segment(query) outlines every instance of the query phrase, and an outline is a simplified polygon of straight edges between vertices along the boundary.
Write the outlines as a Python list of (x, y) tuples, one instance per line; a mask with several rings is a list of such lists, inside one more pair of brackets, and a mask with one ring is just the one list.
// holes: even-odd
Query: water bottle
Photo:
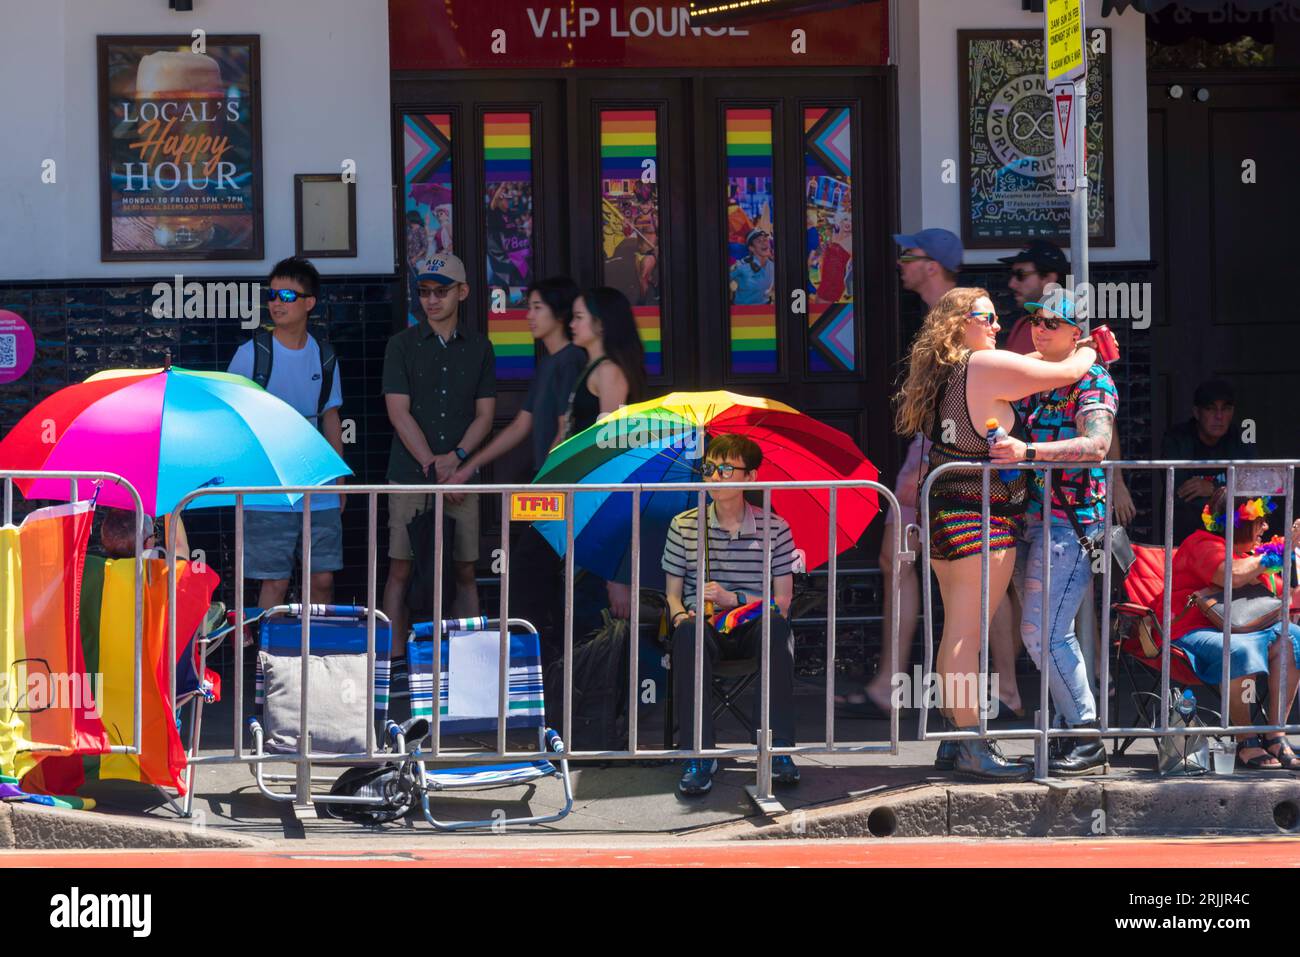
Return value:
[(1197, 713), (1197, 705), (1195, 697), (1193, 693), (1189, 688), (1183, 691), (1182, 697), (1175, 702), (1175, 709), (1186, 723)]
[[(1007, 435), (1006, 431), (999, 425), (997, 419), (991, 417), (986, 420), (986, 437), (991, 450), (996, 442)], [(1004, 483), (1009, 483), (1015, 479), (1018, 474), (1018, 470), (999, 470), (997, 474)]]

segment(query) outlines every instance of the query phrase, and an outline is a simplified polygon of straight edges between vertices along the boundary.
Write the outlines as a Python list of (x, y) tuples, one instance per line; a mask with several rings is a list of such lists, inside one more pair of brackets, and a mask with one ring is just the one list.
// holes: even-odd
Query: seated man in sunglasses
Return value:
[[(270, 274), (268, 311), (274, 326), (256, 330), (252, 339), (239, 346), (226, 371), (251, 378), (271, 393), (292, 406), (318, 428), (340, 456), (344, 453), (339, 409), (342, 403), (340, 377), (332, 346), (308, 332), (308, 318), (317, 301), (321, 276), (310, 261), (292, 256), (277, 263)], [(292, 506), (245, 505), (244, 576), (261, 582), (258, 605), (264, 609), (284, 603), (293, 572), (301, 566), (302, 499)], [(341, 514), (343, 501), (339, 495), (313, 494), (311, 504), (311, 602), (325, 604), (333, 601), (333, 573), (343, 568)]]
[[(1044, 473), (1032, 471), (1024, 539), (1018, 550), (1015, 584), (1022, 604), (1021, 638), (1039, 667), (1049, 667), (1049, 687), (1056, 716), (1072, 727), (1098, 727), (1096, 704), (1073, 621), (1088, 592), (1093, 567), (1080, 539), (1101, 535), (1107, 507), (1105, 472), (1100, 468), (1069, 468), (1054, 470), (1050, 488), (1044, 490)], [(1015, 405), (1031, 436), (1029, 443), (1008, 436), (993, 444), (990, 458), (995, 462), (1086, 462), (1104, 460), (1110, 447), (1119, 399), (1110, 373), (1098, 362), (1076, 383), (1022, 399)], [(1056, 292), (1044, 302), (1028, 302), (1034, 347), (1046, 362), (1062, 362), (1072, 356), (1083, 333), (1075, 318), (1075, 303), (1065, 292)], [(1049, 760), (1050, 773), (1065, 775), (1106, 773), (1107, 755), (1100, 737), (1066, 738)], [(1047, 597), (1048, 641), (1042, 641), (1043, 604), (1043, 500), (1050, 499), (1051, 592)], [(1047, 646), (1048, 664), (1044, 664), (1043, 645)]]
[[(793, 592), (794, 543), (788, 523), (776, 513), (766, 520), (762, 508), (747, 503), (740, 487), (712, 490), (707, 511), (703, 594), (705, 619), (703, 664), (702, 749), (714, 748), (713, 708), (709, 698), (713, 669), (718, 661), (761, 657), (764, 535), (770, 521), (772, 599), (775, 605), (770, 618), (770, 722), (775, 747), (794, 745), (793, 636), (786, 617)], [(672, 636), (673, 703), (679, 748), (693, 745), (698, 575), (698, 508), (692, 508), (672, 518), (662, 561)], [(718, 435), (710, 442), (702, 471), (706, 482), (756, 482), (763, 455), (757, 443), (741, 435)], [(709, 792), (717, 760), (687, 760), (678, 788), (686, 796)], [(773, 781), (791, 785), (799, 780), (799, 770), (787, 754), (772, 759)], [(754, 726), (758, 726), (756, 693)]]

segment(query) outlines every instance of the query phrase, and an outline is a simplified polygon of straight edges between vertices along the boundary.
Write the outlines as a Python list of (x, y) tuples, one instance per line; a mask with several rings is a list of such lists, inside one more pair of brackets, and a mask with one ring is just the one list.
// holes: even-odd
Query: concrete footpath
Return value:
[[(1242, 835), (1275, 836), (1300, 834), (1300, 778), (1286, 772), (1242, 773), (1228, 777), (1162, 781), (1154, 774), (1154, 749), (1144, 741), (1113, 762), (1109, 775), (1043, 784), (989, 785), (966, 783), (933, 769), (934, 743), (906, 741), (897, 755), (799, 756), (802, 783), (776, 791), (786, 813), (762, 816), (744, 788), (755, 781), (753, 760), (724, 761), (709, 795), (688, 799), (676, 793), (677, 765), (573, 767), (574, 807), (568, 818), (553, 824), (508, 831), (510, 841), (536, 847), (587, 845), (619, 846), (668, 839), (675, 843), (776, 839), (1056, 838)], [(182, 822), (152, 789), (124, 782), (102, 782), (89, 792), (100, 804), (94, 812), (69, 812), (18, 804), (0, 808), (0, 850), (45, 848), (257, 848), (270, 849), (476, 846), (504, 835), (438, 833), (418, 815), (375, 828), (328, 819), (300, 819), (289, 805), (269, 801), (258, 792), (246, 765), (206, 767), (198, 774), (194, 820)], [(545, 779), (530, 786), (435, 797), (432, 802), (434, 815), (446, 819), (491, 818), (498, 808), (511, 817), (557, 809), (564, 803), (559, 781)], [(1008, 754), (1028, 753), (1030, 743), (1003, 745)]]

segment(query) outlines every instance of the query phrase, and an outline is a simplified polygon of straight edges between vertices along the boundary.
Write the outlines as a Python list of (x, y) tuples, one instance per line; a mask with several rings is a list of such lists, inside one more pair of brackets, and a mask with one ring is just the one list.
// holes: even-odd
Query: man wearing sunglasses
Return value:
[[(999, 260), (1010, 265), (1009, 288), (1014, 296), (1017, 307), (1026, 308), (1028, 303), (1041, 301), (1046, 297), (1049, 284), (1064, 286), (1069, 277), (1070, 265), (1064, 253), (1057, 245), (1045, 240), (1036, 240), (1028, 245), (1024, 250)], [(1026, 311), (1012, 326), (1004, 343), (999, 347), (1024, 355), (1034, 352), (1030, 321), (1034, 313)]]
[(932, 308), (944, 294), (957, 286), (957, 276), (963, 257), (962, 241), (953, 233), (943, 228), (925, 228), (914, 234), (897, 234), (892, 237), (903, 250), (897, 260), (903, 288), (919, 295), (928, 309)]
[[(1072, 728), (1098, 728), (1096, 704), (1074, 623), (1077, 612), (1090, 594), (1092, 570), (1089, 556), (1079, 540), (1101, 535), (1107, 507), (1106, 476), (1102, 468), (1085, 467), (1054, 470), (1050, 488), (1044, 489), (1044, 473), (1033, 472), (1026, 518), (1025, 539), (1018, 550), (1015, 582), (1023, 610), (1020, 636), (1038, 666), (1049, 668), (1049, 687), (1056, 716)], [(1104, 460), (1110, 448), (1119, 398), (1109, 372), (1098, 362), (1076, 383), (1020, 400), (1016, 410), (1030, 431), (1030, 443), (1006, 435), (992, 446), (990, 457), (996, 463), (1032, 461), (1087, 462)], [(1035, 350), (1048, 362), (1062, 362), (1072, 356), (1083, 333), (1076, 319), (1074, 300), (1063, 292), (1056, 292), (1045, 302), (1026, 302)], [(1049, 760), (1050, 772), (1067, 776), (1106, 772), (1108, 758), (1100, 737), (1066, 738)], [(1050, 500), (1050, 593), (1046, 597), (1049, 634), (1046, 643), (1042, 639), (1044, 563), (1043, 496)], [(1047, 664), (1042, 654), (1047, 645)]]
[[(344, 453), (339, 412), (342, 402), (339, 370), (331, 347), (308, 332), (308, 318), (317, 301), (320, 279), (318, 271), (308, 260), (289, 257), (276, 264), (270, 275), (268, 311), (274, 326), (270, 332), (259, 330), (236, 351), (227, 371), (253, 379), (271, 393), (292, 406), (318, 428), (340, 456)], [(293, 506), (245, 505), (245, 576), (261, 582), (258, 604), (263, 609), (284, 603), (293, 572), (300, 566), (302, 499)], [(313, 603), (332, 603), (334, 572), (343, 568), (341, 514), (342, 504), (340, 495), (312, 495), (311, 596)]]
[[(716, 615), (757, 602), (760, 609), (763, 596), (763, 553), (765, 529), (770, 528), (772, 585), (770, 594), (776, 606), (770, 617), (770, 719), (774, 746), (794, 746), (795, 740), (793, 689), (793, 638), (787, 617), (793, 589), (794, 548), (790, 527), (784, 519), (773, 513), (768, 524), (762, 509), (746, 502), (743, 488), (720, 488), (709, 493), (713, 503), (708, 507), (703, 591), (706, 613)], [(697, 596), (698, 508), (675, 515), (671, 522), (662, 560), (672, 639), (673, 708), (679, 748), (693, 745)], [(710, 690), (714, 668), (720, 660), (749, 659), (761, 655), (762, 621), (761, 613), (721, 634), (706, 617), (704, 628), (702, 727), (702, 749), (712, 749), (715, 742)], [(712, 438), (701, 470), (706, 482), (754, 482), (762, 462), (762, 448), (747, 437), (727, 434)], [(687, 760), (678, 787), (685, 796), (709, 792), (718, 763), (714, 759)], [(773, 781), (791, 785), (799, 780), (799, 770), (787, 754), (772, 759)]]
[[(382, 385), (388, 415), (394, 431), (387, 474), (390, 484), (431, 485), (446, 483), (490, 433), (496, 404), (495, 352), (487, 337), (471, 331), (461, 320), (459, 307), (470, 294), (464, 263), (452, 253), (438, 253), (417, 267), (418, 296), (426, 320), (391, 337), (385, 351)], [(389, 571), (384, 594), (384, 610), (392, 622), (394, 674), (399, 676), (405, 664), (405, 636), (409, 617), (405, 600), (415, 557), (407, 527), (415, 517), (433, 506), (432, 495), (389, 495)], [(446, 496), (443, 513), (455, 522), (451, 556), (456, 575), (456, 597), (447, 617), (473, 617), (479, 615), (475, 568), (479, 555), (479, 507), (476, 495)]]

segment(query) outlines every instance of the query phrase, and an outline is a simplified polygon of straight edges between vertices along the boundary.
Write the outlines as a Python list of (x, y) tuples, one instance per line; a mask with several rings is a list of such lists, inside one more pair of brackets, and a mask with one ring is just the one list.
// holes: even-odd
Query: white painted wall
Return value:
[[(1022, 12), (1020, 0), (898, 0), (899, 48), (893, 56), (899, 67), (901, 194), (901, 225), (906, 232), (926, 227), (944, 227), (960, 234), (962, 184), (943, 183), (941, 176), (944, 159), (955, 159), (960, 170), (962, 148), (956, 35), (959, 29), (1043, 29), (1044, 15)], [(1120, 16), (1101, 17), (1102, 0), (1087, 0), (1086, 25), (1110, 27), (1112, 48), (1112, 149), (1114, 158), (1116, 246), (1091, 248), (1092, 261), (1146, 260), (1149, 256), (1149, 229), (1145, 36), (1145, 16), (1130, 10)], [(1017, 250), (967, 250), (966, 263), (988, 263)]]
[[(273, 263), (294, 251), (294, 174), (338, 171), (344, 158), (357, 162), (358, 258), (320, 259), (317, 264), (325, 274), (391, 273), (393, 266), (393, 218), (387, 1), (383, 0), (311, 0), (310, 4), (272, 0), (194, 0), (194, 12), (177, 13), (162, 0), (0, 0), (0, 280), (151, 277), (183, 270), (188, 275), (264, 275)], [(96, 38), (99, 34), (188, 34), (197, 27), (211, 34), (256, 34), (260, 36), (265, 260), (204, 263), (100, 263)], [(46, 157), (57, 160), (57, 184), (41, 183), (41, 163)]]

